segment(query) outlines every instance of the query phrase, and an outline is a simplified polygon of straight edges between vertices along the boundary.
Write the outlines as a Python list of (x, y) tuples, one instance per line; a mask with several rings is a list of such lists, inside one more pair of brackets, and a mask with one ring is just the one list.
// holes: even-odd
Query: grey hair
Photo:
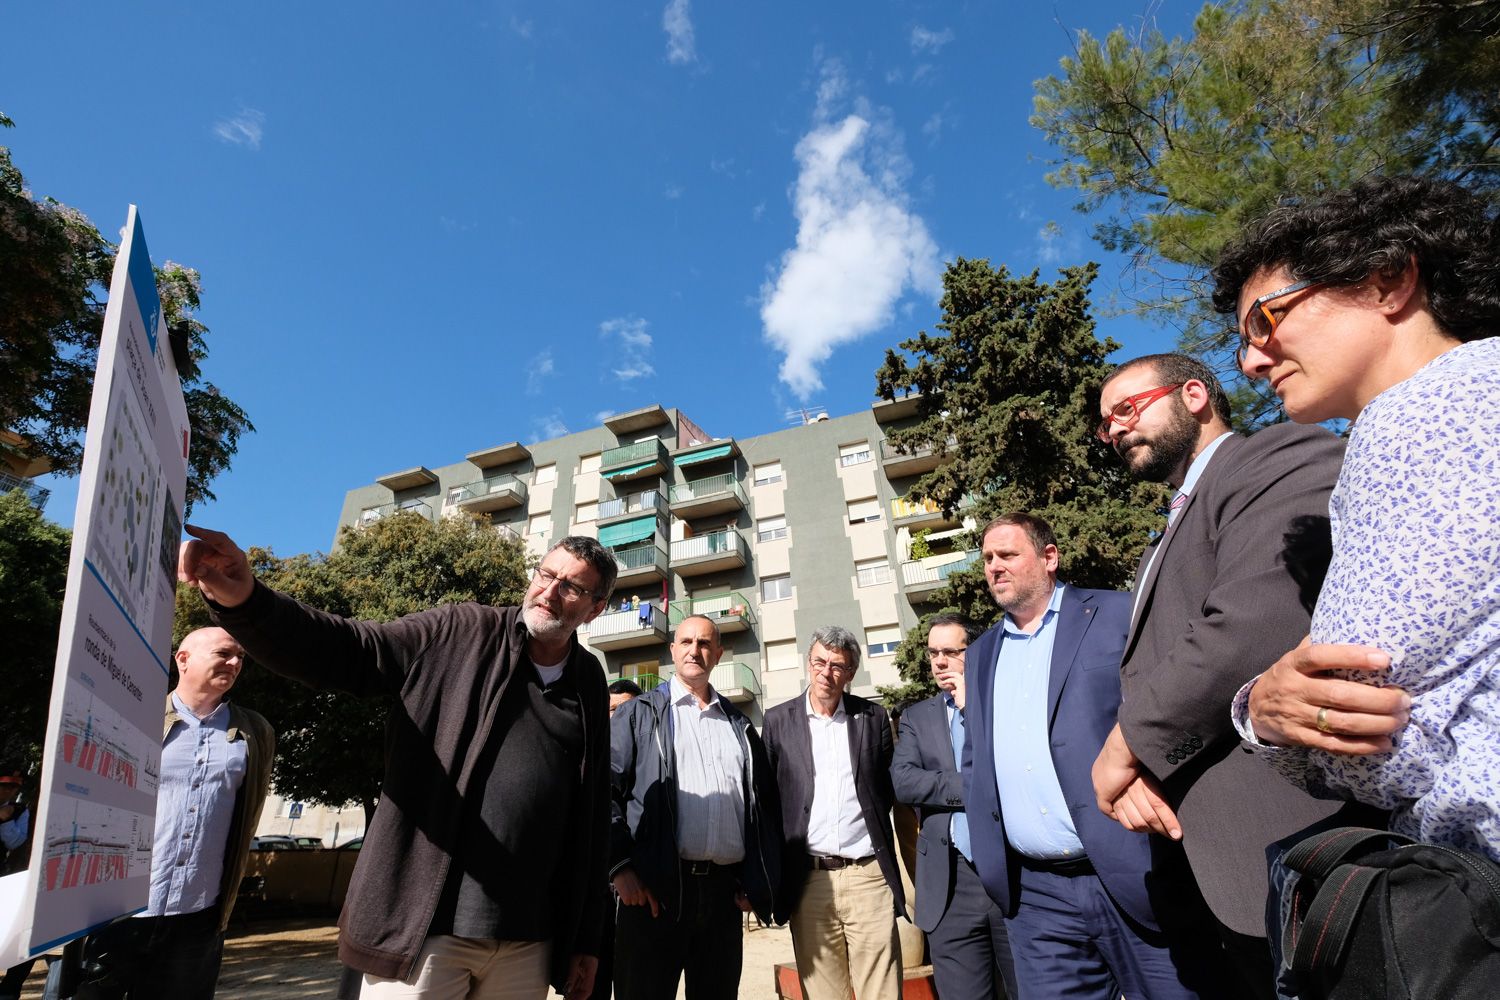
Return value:
[(813, 644), (820, 644), (830, 651), (843, 652), (848, 658), (851, 669), (858, 670), (861, 654), (861, 644), (854, 634), (844, 627), (835, 625), (826, 625), (813, 630), (809, 640), (809, 660)]
[(599, 579), (598, 589), (592, 594), (595, 601), (607, 600), (612, 593), (618, 573), (619, 565), (613, 553), (594, 538), (583, 536), (566, 536), (550, 547), (547, 552), (560, 548), (575, 557), (587, 563), (596, 573)]

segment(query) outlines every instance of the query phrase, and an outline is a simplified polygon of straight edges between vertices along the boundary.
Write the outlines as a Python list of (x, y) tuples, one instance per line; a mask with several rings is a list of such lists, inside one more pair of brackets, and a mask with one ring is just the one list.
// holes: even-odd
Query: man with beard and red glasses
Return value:
[(215, 619), (263, 666), (316, 688), (371, 694), (384, 690), (396, 699), (387, 728), (386, 769), (380, 800), (352, 879), (340, 921), (339, 958), (364, 974), (362, 998), (419, 997), (437, 1000), (544, 997), (551, 983), (572, 1000), (590, 995), (603, 925), (609, 740), (605, 678), (597, 660), (577, 642), (576, 630), (603, 612), (618, 570), (614, 557), (593, 538), (567, 537), (553, 545), (535, 571), (520, 608), (450, 604), (385, 623), (353, 621), (320, 612), (257, 583), (245, 554), (223, 533), (190, 527), (179, 557), (179, 578), (203, 591)]
[(1135, 477), (1172, 485), (1176, 491), (1162, 533), (1144, 555), (1138, 570), (1122, 668), (1122, 702), (1117, 721), (1093, 768), (1098, 807), (1130, 830), (1147, 830), (1181, 842), (1199, 889), (1216, 919), (1230, 972), (1224, 996), (1273, 996), (1274, 974), (1265, 932), (1268, 845), (1328, 817), (1339, 805), (1312, 798), (1241, 747), (1227, 709), (1240, 686), (1302, 640), (1330, 558), (1328, 500), (1342, 462), (1343, 442), (1326, 430), (1282, 423), (1245, 438), (1230, 430), (1228, 398), (1207, 366), (1187, 356), (1159, 353), (1118, 366), (1101, 388), (1099, 436), (1111, 445)]

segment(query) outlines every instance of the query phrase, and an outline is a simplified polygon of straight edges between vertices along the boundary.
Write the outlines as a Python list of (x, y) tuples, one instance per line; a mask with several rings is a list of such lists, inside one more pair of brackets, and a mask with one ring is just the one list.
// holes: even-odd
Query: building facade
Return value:
[(656, 405), (612, 416), (597, 427), (527, 446), (514, 442), (469, 453), (461, 462), (438, 467), (414, 466), (347, 493), (339, 524), (359, 526), (403, 510), (429, 517), (486, 515), (496, 529), (520, 539), (536, 558), (556, 539), (572, 533), (596, 537), (615, 553), (621, 570), (610, 608), (579, 633), (604, 664), (611, 680), (630, 677), (647, 689), (671, 672), (668, 645), (676, 624), (690, 613), (710, 616), (719, 625), (725, 652), (712, 677), (713, 686), (759, 722), (764, 710), (798, 695), (806, 684), (806, 637), (819, 625), (840, 624), (864, 639), (864, 657), (850, 690), (865, 695), (899, 680), (892, 654), (951, 572), (970, 565), (978, 554), (956, 547), (963, 511), (949, 518), (930, 504), (911, 504), (904, 495), (916, 478), (942, 462), (940, 453), (899, 454), (885, 441), (885, 432), (915, 419), (915, 399), (877, 402), (867, 411), (834, 418), (822, 415), (785, 430), (743, 439), (710, 436), (679, 411)]

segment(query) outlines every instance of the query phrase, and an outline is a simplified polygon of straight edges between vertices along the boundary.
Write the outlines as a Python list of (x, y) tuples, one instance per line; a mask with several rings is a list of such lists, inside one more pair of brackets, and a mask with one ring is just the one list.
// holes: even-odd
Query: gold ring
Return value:
[(1327, 719), (1328, 709), (1326, 706), (1319, 709), (1316, 715), (1315, 725), (1320, 732), (1327, 733), (1331, 732)]

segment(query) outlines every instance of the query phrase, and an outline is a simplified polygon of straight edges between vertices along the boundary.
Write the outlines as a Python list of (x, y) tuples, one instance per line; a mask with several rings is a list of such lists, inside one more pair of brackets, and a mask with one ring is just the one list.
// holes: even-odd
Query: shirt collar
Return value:
[(191, 711), (180, 698), (174, 688), (170, 696), (176, 713), (183, 721), (193, 725), (203, 725), (215, 720), (222, 713), (227, 717), (229, 710), (227, 698), (221, 700), (214, 710), (205, 716), (200, 718)]
[[(698, 708), (698, 700), (691, 690), (686, 687), (675, 674), (668, 678), (670, 702), (675, 705), (689, 704)], [(708, 708), (716, 707), (720, 700), (720, 696), (710, 685), (708, 695)]]
[[(811, 700), (811, 688), (809, 687), (806, 692), (804, 698), (804, 705), (805, 711), (809, 718), (814, 718), (824, 719), (829, 717), (823, 716), (815, 710)], [(832, 715), (832, 719), (839, 719), (846, 715), (841, 694), (838, 704)]]
[[(1055, 582), (1048, 604), (1037, 630), (1038, 634), (1053, 619), (1060, 608), (1061, 598), (1066, 585), (1060, 582)], [(1015, 635), (1025, 635), (1007, 612), (1003, 619), (1003, 628), (1008, 632)]]
[(1186, 495), (1190, 495), (1214, 453), (1224, 440), (1233, 435), (1233, 431), (1226, 431), (1214, 440), (1197, 455), (1189, 466), (1182, 485), (1177, 492)]

